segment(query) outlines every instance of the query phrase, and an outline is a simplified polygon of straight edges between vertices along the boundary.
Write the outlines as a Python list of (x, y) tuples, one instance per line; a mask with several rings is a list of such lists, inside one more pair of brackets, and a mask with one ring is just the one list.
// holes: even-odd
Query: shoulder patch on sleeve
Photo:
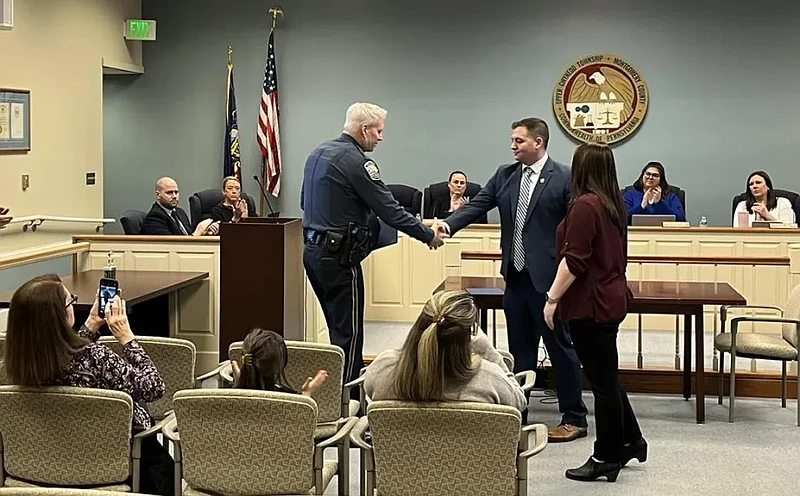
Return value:
[(380, 174), (379, 169), (376, 163), (371, 160), (369, 160), (364, 163), (364, 167), (371, 179), (376, 181), (380, 180)]

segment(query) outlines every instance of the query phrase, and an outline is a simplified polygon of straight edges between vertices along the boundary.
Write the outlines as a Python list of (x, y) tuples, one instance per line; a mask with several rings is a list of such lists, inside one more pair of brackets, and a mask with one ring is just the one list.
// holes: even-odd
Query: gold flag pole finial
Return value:
[(232, 57), (233, 53), (233, 50), (231, 45), (228, 45), (227, 49), (228, 57), (228, 65), (233, 65), (233, 61)]
[(277, 18), (283, 15), (283, 10), (280, 6), (274, 5), (269, 10), (269, 12), (272, 16), (272, 22), (271, 29), (274, 30), (276, 24)]

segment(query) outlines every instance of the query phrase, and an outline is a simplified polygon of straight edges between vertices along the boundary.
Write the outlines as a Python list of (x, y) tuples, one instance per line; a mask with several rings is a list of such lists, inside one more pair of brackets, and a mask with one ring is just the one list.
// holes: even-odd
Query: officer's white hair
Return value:
[(363, 125), (372, 126), (378, 124), (380, 120), (385, 119), (387, 114), (386, 110), (376, 105), (369, 103), (358, 102), (353, 104), (347, 109), (344, 127), (344, 131), (351, 135), (357, 135)]

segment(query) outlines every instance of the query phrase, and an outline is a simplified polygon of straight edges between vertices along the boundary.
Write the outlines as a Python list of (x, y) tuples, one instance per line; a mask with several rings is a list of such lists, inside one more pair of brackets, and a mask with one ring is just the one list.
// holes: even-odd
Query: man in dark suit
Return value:
[(142, 223), (141, 235), (191, 235), (195, 236), (208, 235), (217, 235), (219, 227), (219, 223), (209, 219), (199, 223), (193, 231), (188, 216), (184, 210), (178, 206), (179, 202), (179, 189), (176, 181), (168, 177), (163, 177), (157, 181), (155, 189), (156, 200)]
[(549, 433), (550, 442), (570, 441), (587, 435), (586, 407), (581, 399), (581, 372), (579, 362), (566, 326), (556, 325), (553, 331), (544, 322), (543, 310), (548, 297), (546, 293), (555, 278), (557, 268), (555, 238), (556, 228), (565, 216), (570, 198), (570, 172), (567, 167), (550, 159), (546, 150), (549, 139), (547, 123), (537, 118), (527, 118), (512, 124), (511, 148), (517, 161), (513, 164), (500, 166), (477, 196), (439, 223), (437, 230), (451, 236), (497, 206), (501, 217), (501, 244), (502, 256), (501, 273), (507, 283), (503, 301), (510, 350), (515, 359), (515, 371), (535, 369), (537, 362), (539, 339), (543, 339), (556, 376), (556, 388), (562, 420), (558, 427)]

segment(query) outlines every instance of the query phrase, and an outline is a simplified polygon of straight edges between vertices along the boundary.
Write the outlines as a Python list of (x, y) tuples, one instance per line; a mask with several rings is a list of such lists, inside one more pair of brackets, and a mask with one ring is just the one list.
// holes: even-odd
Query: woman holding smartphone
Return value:
[[(165, 390), (164, 382), (152, 361), (136, 340), (128, 321), (125, 301), (116, 296), (105, 308), (105, 318), (99, 317), (97, 296), (88, 318), (76, 333), (73, 329), (75, 318), (73, 306), (78, 298), (70, 293), (56, 274), (48, 274), (31, 279), (16, 290), (12, 298), (8, 315), (5, 350), (3, 360), (6, 374), (11, 384), (27, 386), (51, 386), (56, 385), (118, 390), (129, 394), (133, 400), (132, 434), (151, 428), (154, 422), (145, 405), (162, 397)], [(174, 494), (174, 475), (172, 459), (153, 435), (143, 440), (141, 466), (142, 493), (169, 495)], [(123, 355), (119, 356), (106, 346), (97, 342), (100, 327), (105, 323), (123, 347)]]
[(616, 481), (620, 469), (634, 457), (643, 463), (647, 456), (647, 446), (627, 396), (619, 383), (617, 337), (620, 324), (626, 315), (631, 295), (626, 278), (627, 255), (626, 210), (619, 188), (613, 153), (606, 144), (586, 143), (577, 148), (573, 157), (571, 186), (572, 200), (566, 216), (557, 229), (557, 245), (560, 260), (555, 280), (546, 295), (547, 301), (544, 310), (545, 321), (552, 330), (556, 310), (562, 321), (568, 322), (574, 346), (592, 390), (595, 402), (596, 438), (593, 455), (580, 467), (567, 470), (566, 477), (574, 480), (591, 481), (603, 476), (610, 482)]

